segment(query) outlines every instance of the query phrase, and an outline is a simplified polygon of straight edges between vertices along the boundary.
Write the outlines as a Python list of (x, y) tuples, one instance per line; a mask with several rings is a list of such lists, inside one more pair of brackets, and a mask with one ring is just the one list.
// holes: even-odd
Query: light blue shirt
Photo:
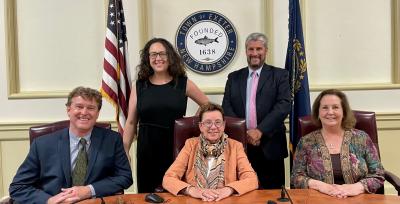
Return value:
[[(74, 133), (69, 130), (70, 151), (71, 165), (71, 173), (75, 167), (78, 154), (81, 147), (80, 143), (79, 142), (81, 138), (81, 137), (76, 136)], [(91, 131), (89, 134), (84, 136), (83, 138), (87, 141), (86, 146), (86, 152), (88, 155), (91, 142)], [(87, 186), (89, 187), (91, 191), (92, 197), (95, 197), (96, 195), (95, 191), (92, 185), (91, 184)], [(88, 157), (89, 159), (89, 154)]]
[(253, 72), (257, 72), (256, 73), (259, 78), (262, 68), (262, 66), (254, 71), (252, 70), (254, 69), (247, 68), (249, 69), (249, 73), (247, 79), (246, 96), (246, 123), (247, 129), (249, 126), (249, 109), (251, 93), (252, 85), (252, 76)]

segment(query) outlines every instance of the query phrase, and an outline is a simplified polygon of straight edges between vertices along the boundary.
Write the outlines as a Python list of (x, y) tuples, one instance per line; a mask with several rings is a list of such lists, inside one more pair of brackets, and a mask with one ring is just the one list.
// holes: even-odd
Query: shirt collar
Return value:
[(251, 74), (254, 72), (256, 72), (259, 77), (263, 66), (262, 66), (260, 67), (255, 70), (252, 69), (248, 67), (249, 72), (248, 77), (251, 77)]
[(90, 141), (91, 137), (91, 132), (88, 132), (90, 133), (82, 137), (80, 137), (76, 135), (71, 131), (69, 129), (69, 136), (71, 143), (72, 144), (77, 145), (79, 142), (81, 138), (82, 138), (86, 139), (87, 143), (87, 145), (90, 145), (91, 139)]

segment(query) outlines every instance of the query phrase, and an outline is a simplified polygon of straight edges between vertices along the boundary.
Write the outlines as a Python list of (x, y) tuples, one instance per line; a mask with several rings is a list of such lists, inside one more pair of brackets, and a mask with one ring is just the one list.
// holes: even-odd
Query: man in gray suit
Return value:
[(247, 38), (245, 43), (248, 66), (229, 74), (225, 89), (222, 106), (226, 115), (241, 118), (246, 118), (248, 141), (248, 157), (253, 167), (257, 173), (260, 184), (260, 188), (267, 189), (271, 189), (280, 188), (285, 182), (284, 160), (288, 155), (284, 121), (290, 110), (290, 91), (288, 73), (286, 70), (265, 64), (265, 61), (268, 49), (268, 39), (264, 34), (258, 33), (252, 33)]
[(102, 104), (102, 96), (97, 90), (81, 87), (77, 87), (69, 94), (67, 104), (67, 113), (70, 119), (70, 123), (69, 127), (40, 137), (34, 140), (31, 146), (27, 157), (18, 170), (9, 188), (11, 198), (18, 203), (46, 203), (50, 204), (63, 203), (72, 203), (95, 196), (100, 197), (111, 195), (120, 192), (132, 185), (132, 175), (129, 162), (123, 148), (122, 137), (117, 132), (95, 126)]

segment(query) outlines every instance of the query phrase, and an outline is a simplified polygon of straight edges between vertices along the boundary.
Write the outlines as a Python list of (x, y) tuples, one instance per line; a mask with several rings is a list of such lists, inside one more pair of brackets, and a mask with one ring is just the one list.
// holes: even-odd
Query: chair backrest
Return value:
[[(361, 130), (365, 131), (370, 137), (373, 142), (379, 153), (378, 136), (377, 132), (377, 128), (375, 112), (363, 111), (353, 110), (353, 113), (356, 119), (356, 123), (355, 128)], [(306, 116), (299, 118), (298, 122), (299, 138), (313, 131), (317, 130), (317, 128), (314, 124), (311, 119), (311, 116)]]
[[(176, 158), (180, 151), (183, 147), (187, 138), (196, 137), (200, 135), (200, 131), (198, 126), (199, 120), (199, 116), (194, 116), (192, 117), (188, 117), (175, 120), (174, 131), (174, 158)], [(225, 132), (229, 137), (238, 141), (242, 143), (246, 152), (246, 126), (245, 119), (238, 118), (225, 116), (225, 120), (226, 124), (225, 127)]]
[[(30, 143), (32, 143), (35, 138), (54, 132), (65, 128), (69, 127), (70, 121), (68, 120), (62, 120), (64, 121), (60, 121), (52, 123), (35, 126), (30, 127), (29, 130), (29, 135)], [(101, 122), (97, 122), (95, 126), (111, 129), (111, 124), (109, 123)]]

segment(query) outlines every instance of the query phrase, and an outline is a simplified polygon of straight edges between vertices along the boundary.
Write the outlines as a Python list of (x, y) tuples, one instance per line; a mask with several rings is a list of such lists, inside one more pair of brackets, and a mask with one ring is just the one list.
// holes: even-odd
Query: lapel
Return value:
[(88, 178), (90, 178), (90, 175), (94, 166), (99, 150), (104, 136), (102, 131), (100, 131), (100, 129), (96, 127), (94, 127), (92, 131), (91, 138), (90, 151), (88, 156), (89, 156), (88, 160), (89, 160), (87, 172), (86, 176), (85, 181), (88, 181)]
[(229, 163), (229, 159), (230, 153), (227, 147), (229, 145), (228, 142), (230, 141), (227, 141), (225, 149), (223, 153), (225, 158), (224, 157), (225, 162), (224, 167), (224, 182), (227, 183), (228, 183), (229, 179), (228, 180), (229, 176), (229, 168), (227, 164)]
[(352, 166), (350, 152), (350, 146), (352, 135), (353, 135), (351, 131), (349, 130), (347, 130), (345, 131), (340, 153), (341, 161), (341, 165), (343, 174), (343, 178), (346, 183), (352, 184), (356, 182), (353, 178), (352, 175), (354, 175), (353, 172), (357, 172), (358, 170)]
[(242, 72), (240, 76), (239, 83), (241, 84), (239, 84), (242, 101), (242, 105), (243, 103), (244, 110), (246, 110), (246, 96), (247, 80), (249, 72), (248, 68), (245, 68)]
[(266, 64), (264, 64), (260, 73), (260, 76), (257, 88), (257, 96), (258, 96), (263, 87), (266, 83), (267, 81), (271, 81), (271, 82), (273, 81), (268, 79), (270, 78), (272, 74), (271, 70), (272, 71), (270, 67)]
[(72, 185), (71, 176), (71, 164), (70, 153), (70, 149), (69, 132), (68, 134), (69, 129), (67, 128), (65, 128), (61, 133), (58, 143), (58, 148), (62, 166), (62, 170), (63, 170), (67, 186), (69, 187)]

